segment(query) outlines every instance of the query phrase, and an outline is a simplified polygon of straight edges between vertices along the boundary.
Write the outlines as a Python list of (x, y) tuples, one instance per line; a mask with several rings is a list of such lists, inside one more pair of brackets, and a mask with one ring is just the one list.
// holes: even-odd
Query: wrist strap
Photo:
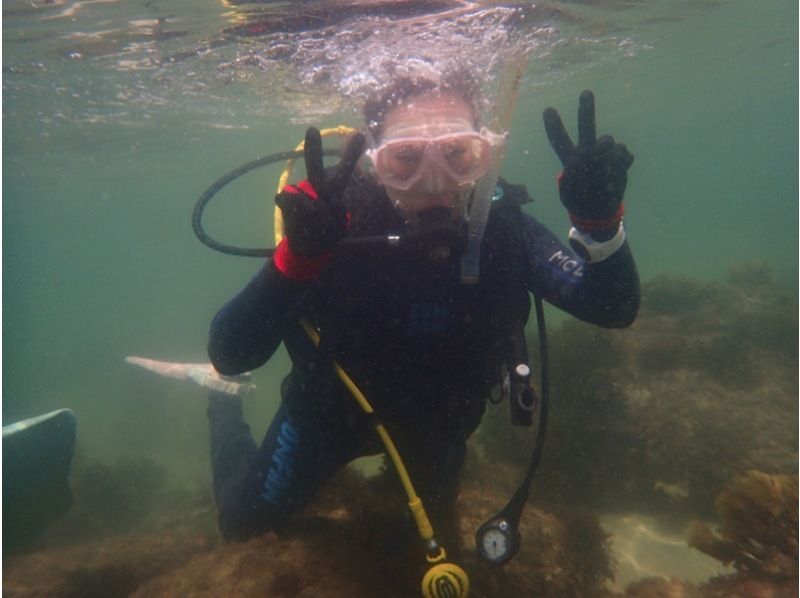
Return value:
[(610, 217), (603, 219), (594, 219), (582, 218), (570, 212), (569, 216), (572, 223), (575, 227), (584, 232), (592, 232), (600, 230), (607, 230), (616, 227), (621, 221), (624, 214), (624, 203), (620, 202), (615, 213)]
[(591, 263), (595, 263), (603, 261), (612, 255), (625, 243), (626, 235), (622, 220), (620, 222), (616, 234), (609, 240), (600, 242), (595, 240), (589, 235), (573, 227), (569, 230), (568, 239), (571, 246), (581, 258)]

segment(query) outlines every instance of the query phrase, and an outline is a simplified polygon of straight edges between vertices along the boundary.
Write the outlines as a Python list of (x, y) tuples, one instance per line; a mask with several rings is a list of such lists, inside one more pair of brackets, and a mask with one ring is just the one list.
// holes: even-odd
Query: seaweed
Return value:
[(75, 482), (76, 508), (93, 522), (90, 526), (107, 532), (131, 528), (146, 516), (156, 496), (163, 491), (166, 480), (166, 469), (150, 458), (142, 456), (125, 456), (120, 458), (112, 465), (98, 461), (88, 464), (78, 476)]
[(686, 276), (667, 274), (661, 274), (642, 286), (642, 307), (647, 315), (668, 315), (691, 314), (701, 310), (710, 303), (718, 304), (722, 301), (725, 294), (724, 288), (716, 283), (704, 283)]
[(123, 564), (111, 564), (94, 569), (80, 568), (67, 573), (63, 593), (63, 598), (124, 598), (130, 595), (142, 581), (135, 571), (130, 566)]
[(604, 531), (594, 514), (584, 509), (567, 509), (561, 508), (556, 512), (565, 525), (565, 552), (569, 554), (572, 562), (581, 564), (572, 573), (576, 593), (580, 593), (590, 588), (602, 587), (607, 580), (614, 578), (616, 563), (610, 549), (610, 535)]
[[(216, 596), (220, 595), (289, 597), (294, 596), (337, 597), (416, 596), (427, 565), (424, 546), (407, 514), (404, 494), (393, 474), (386, 470), (368, 479), (351, 466), (335, 476), (318, 497), (284, 532), (264, 534), (244, 543), (210, 541), (191, 527), (159, 532), (137, 526), (137, 533), (119, 534), (4, 562), (8, 595), (97, 595), (105, 587), (107, 596)], [(608, 552), (607, 538), (592, 515), (563, 509), (556, 514), (533, 508), (527, 509), (520, 526), (522, 546), (519, 556), (501, 569), (486, 566), (474, 552), (475, 529), (507, 501), (506, 487), (518, 481), (518, 470), (509, 467), (504, 470), (470, 452), (470, 469), (458, 502), (458, 511), (464, 514), (456, 531), (465, 550), (460, 556), (449, 541), (445, 543), (450, 559), (454, 559), (468, 571), (475, 597), (515, 596), (605, 596), (604, 584), (613, 574), (613, 561)], [(501, 488), (485, 483), (493, 476), (507, 481)]]
[(111, 462), (93, 461), (78, 464), (73, 475), (75, 502), (73, 509), (46, 533), (44, 540), (48, 546), (66, 546), (118, 534), (190, 527), (205, 534), (216, 533), (213, 499), (208, 482), (193, 487), (168, 483), (170, 479), (167, 468), (150, 457), (124, 455)]
[(692, 522), (689, 533), (689, 545), (727, 564), (731, 563), (737, 571), (751, 577), (761, 578), (796, 579), (798, 575), (798, 475), (771, 475), (755, 470), (751, 470), (732, 479), (717, 496), (715, 507), (722, 523), (717, 534), (707, 524), (699, 521)]
[[(714, 497), (733, 474), (753, 468), (771, 471), (791, 471), (797, 464), (797, 297), (775, 280), (764, 263), (746, 263), (733, 268), (726, 282), (707, 282), (676, 275), (662, 275), (643, 284), (643, 305), (637, 321), (625, 330), (605, 330), (572, 320), (564, 322), (551, 333), (551, 383), (550, 424), (541, 466), (534, 485), (534, 497), (554, 504), (565, 501), (572, 505), (621, 510), (630, 508), (673, 517), (711, 516)], [(532, 431), (509, 429), (506, 405), (491, 407), (477, 435), (480, 448), (493, 462), (524, 466), (530, 451)]]

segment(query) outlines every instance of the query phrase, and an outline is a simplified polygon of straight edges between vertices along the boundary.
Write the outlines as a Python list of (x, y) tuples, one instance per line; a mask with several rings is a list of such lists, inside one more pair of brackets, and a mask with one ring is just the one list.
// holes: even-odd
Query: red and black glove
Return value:
[(586, 90), (580, 95), (578, 115), (578, 145), (574, 145), (565, 128), (558, 112), (553, 108), (547, 108), (544, 112), (544, 124), (550, 143), (565, 168), (559, 177), (559, 191), (561, 200), (568, 211), (573, 225), (580, 231), (588, 234), (600, 241), (612, 237), (616, 233), (624, 211), (622, 201), (627, 181), (627, 171), (635, 160), (624, 144), (615, 143), (613, 137), (605, 135), (596, 140), (595, 108), (593, 92)]
[(321, 136), (318, 129), (311, 127), (306, 132), (304, 150), (307, 179), (295, 185), (288, 185), (276, 196), (275, 201), (282, 211), (285, 237), (276, 248), (273, 259), (276, 266), (286, 277), (301, 281), (313, 280), (330, 258), (334, 247), (346, 235), (348, 216), (342, 197), (363, 150), (365, 140), (363, 135), (359, 133), (353, 136), (332, 176), (326, 180), (323, 163), (323, 152)]

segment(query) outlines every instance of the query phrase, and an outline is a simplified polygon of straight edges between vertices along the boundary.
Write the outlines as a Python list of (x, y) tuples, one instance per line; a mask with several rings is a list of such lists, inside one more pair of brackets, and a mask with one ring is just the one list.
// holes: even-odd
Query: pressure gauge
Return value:
[(497, 565), (504, 564), (514, 556), (519, 549), (520, 539), (518, 530), (510, 524), (506, 517), (496, 517), (481, 526), (476, 535), (476, 543), (479, 555), (490, 564)]

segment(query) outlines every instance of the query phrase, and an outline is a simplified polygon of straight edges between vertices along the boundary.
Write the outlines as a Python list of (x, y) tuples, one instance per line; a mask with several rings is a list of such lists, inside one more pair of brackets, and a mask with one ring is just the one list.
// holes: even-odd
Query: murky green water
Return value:
[[(24, 2), (3, 3), (3, 418), (9, 421), (61, 407), (73, 407), (79, 418), (78, 458), (86, 461), (126, 454), (149, 455), (168, 466), (171, 477), (193, 481), (209, 479), (204, 394), (174, 382), (147, 378), (122, 361), (129, 354), (188, 361), (204, 361), (207, 327), (217, 308), (243, 285), (258, 265), (255, 260), (218, 255), (196, 242), (188, 220), (196, 197), (218, 176), (255, 156), (293, 147), (309, 124), (357, 123), (356, 115), (320, 95), (296, 93), (304, 87), (289, 65), (248, 66), (245, 59), (262, 50), (259, 39), (246, 38), (155, 68), (156, 61), (203, 45), (230, 24), (230, 10), (215, 4), (173, 0), (167, 3), (131, 2), (64, 3), (35, 8)], [(578, 18), (543, 21), (553, 29), (540, 54), (535, 53), (517, 105), (504, 175), (525, 185), (537, 201), (530, 209), (553, 230), (566, 234), (568, 224), (553, 181), (560, 167), (544, 136), (540, 113), (547, 105), (559, 108), (572, 128), (579, 92), (590, 87), (597, 96), (598, 133), (612, 133), (636, 154), (626, 199), (628, 235), (644, 280), (669, 271), (708, 280), (723, 280), (732, 265), (749, 260), (767, 261), (781, 285), (797, 288), (798, 118), (797, 3), (790, 0), (560, 3), (557, 7)], [(208, 211), (209, 228), (222, 239), (262, 246), (271, 234), (271, 195), (278, 172), (261, 170), (226, 191), (223, 204)], [(254, 375), (262, 393), (248, 404), (248, 418), (257, 437), (265, 430), (288, 359), (281, 354)], [(301, 103), (292, 121), (289, 97)]]

